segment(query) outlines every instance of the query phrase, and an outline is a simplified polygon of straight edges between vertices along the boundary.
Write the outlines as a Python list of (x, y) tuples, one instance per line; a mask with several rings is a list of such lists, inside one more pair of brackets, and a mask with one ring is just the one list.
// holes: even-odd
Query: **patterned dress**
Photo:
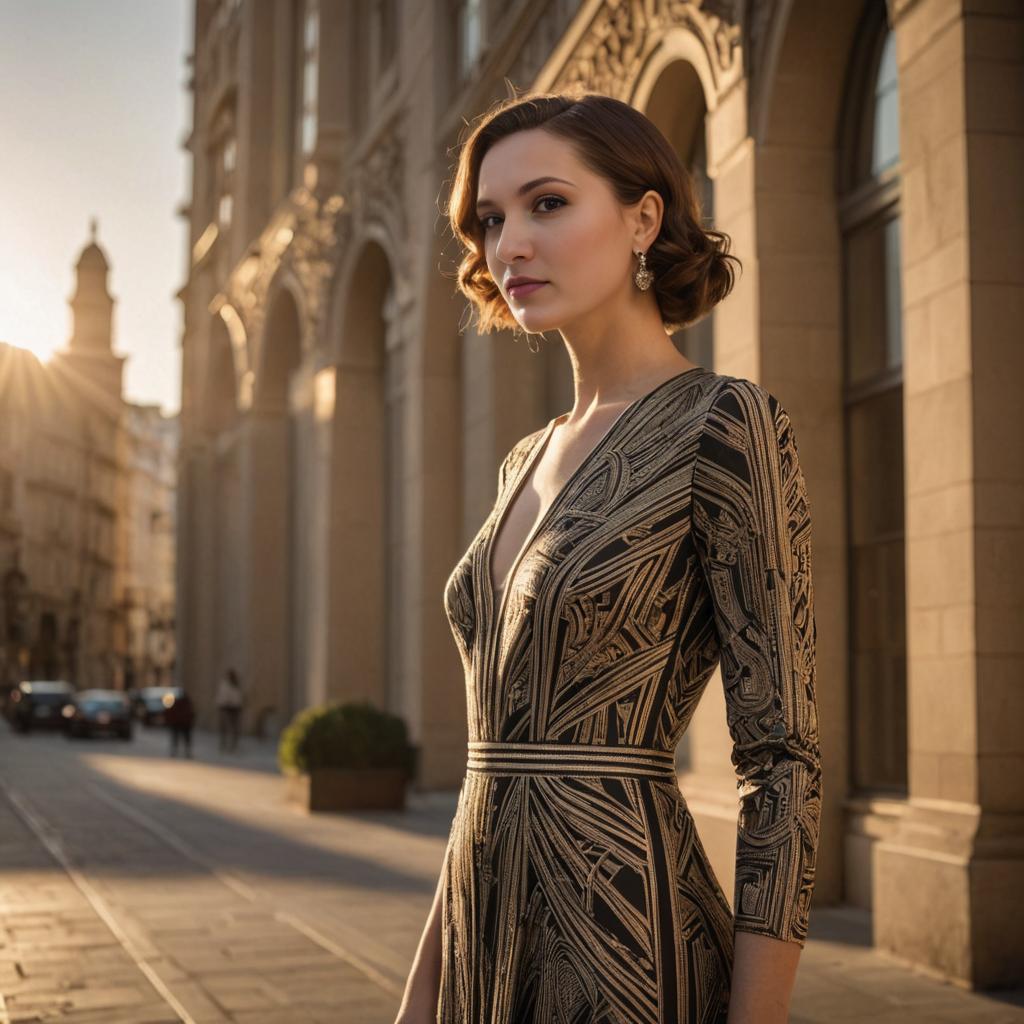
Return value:
[[(815, 639), (808, 502), (790, 419), (775, 397), (755, 383), (698, 367), (675, 375), (625, 408), (565, 484), (524, 541), (499, 599), (491, 590), (490, 551), (497, 528), (561, 416), (517, 443), (501, 464), (496, 505), (447, 581), (443, 601), (466, 673), (469, 757), (443, 865), (442, 966), (437, 1021), (443, 1024), (705, 1024), (726, 1020), (736, 929), (805, 945), (819, 834), (821, 778), (814, 682)], [(734, 901), (731, 909), (708, 860), (676, 778), (673, 756), (715, 668), (720, 662), (739, 793)]]

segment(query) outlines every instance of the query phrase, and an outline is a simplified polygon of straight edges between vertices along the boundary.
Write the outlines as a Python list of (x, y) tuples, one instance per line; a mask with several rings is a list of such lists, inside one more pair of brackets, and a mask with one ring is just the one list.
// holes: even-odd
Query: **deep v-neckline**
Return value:
[(569, 475), (546, 507), (535, 519), (511, 564), (502, 586), (496, 589), (493, 582), (493, 555), (495, 539), (504, 525), (507, 514), (540, 456), (546, 448), (556, 425), (568, 417), (569, 413), (564, 413), (548, 421), (541, 434), (505, 492), (496, 510), (495, 520), (490, 530), (483, 551), (483, 573), (492, 607), (496, 596), (499, 602), (497, 621), (501, 622), (507, 597), (520, 562), (543, 525), (579, 477), (611, 438), (616, 429), (633, 412), (645, 402), (674, 382), (706, 369), (695, 365), (666, 379), (628, 404), (614, 419)]

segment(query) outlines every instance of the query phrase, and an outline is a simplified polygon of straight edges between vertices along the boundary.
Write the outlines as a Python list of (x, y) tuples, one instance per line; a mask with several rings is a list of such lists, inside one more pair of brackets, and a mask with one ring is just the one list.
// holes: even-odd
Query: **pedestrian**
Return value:
[(192, 758), (191, 736), (195, 715), (194, 707), (190, 698), (183, 689), (180, 694), (176, 695), (165, 713), (165, 721), (170, 730), (171, 742), (170, 755), (176, 757), (180, 741), (183, 743), (186, 758)]
[(241, 712), (244, 699), (236, 671), (229, 667), (222, 678), (218, 688), (216, 701), (218, 710), (219, 734), (219, 747), (221, 751), (232, 751), (237, 750)]

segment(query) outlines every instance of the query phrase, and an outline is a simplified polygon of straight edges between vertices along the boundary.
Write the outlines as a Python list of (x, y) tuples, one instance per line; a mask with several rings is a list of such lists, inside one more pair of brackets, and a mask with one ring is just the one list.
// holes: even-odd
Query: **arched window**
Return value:
[(374, 0), (373, 18), (376, 43), (378, 73), (383, 75), (391, 66), (397, 53), (398, 25), (398, 13), (396, 0)]
[(319, 12), (317, 0), (303, 0), (301, 31), (299, 35), (299, 66), (301, 78), (299, 82), (300, 112), (298, 129), (300, 154), (304, 160), (313, 152), (317, 140), (319, 52)]
[(456, 66), (458, 80), (460, 84), (472, 73), (483, 51), (484, 17), (483, 0), (460, 0), (455, 5), (455, 23), (457, 35), (456, 44)]
[(236, 150), (236, 140), (233, 133), (224, 137), (220, 146), (219, 166), (220, 184), (217, 217), (221, 230), (226, 230), (231, 224), (233, 212), (233, 196), (235, 171), (237, 155)]
[(851, 787), (858, 792), (905, 792), (907, 784), (906, 618), (905, 575), (902, 349), (900, 266), (900, 184), (898, 94), (894, 41), (883, 0), (871, 0), (867, 6), (847, 74), (845, 105), (840, 146), (839, 205), (842, 234), (845, 374), (844, 395), (848, 532)]
[(230, 228), (233, 217), (233, 201), (237, 155), (237, 144), (234, 123), (234, 110), (224, 106), (217, 117), (214, 125), (210, 150), (211, 172), (208, 181), (207, 193), (213, 206), (212, 216), (222, 234)]

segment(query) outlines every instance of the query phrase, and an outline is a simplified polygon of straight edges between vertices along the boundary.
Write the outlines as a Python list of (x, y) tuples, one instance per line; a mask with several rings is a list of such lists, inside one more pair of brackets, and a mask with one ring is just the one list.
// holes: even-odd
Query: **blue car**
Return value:
[(90, 689), (76, 693), (72, 701), (64, 706), (62, 713), (67, 737), (87, 737), (103, 733), (112, 734), (126, 740), (132, 739), (132, 707), (127, 695), (121, 691), (105, 689)]

